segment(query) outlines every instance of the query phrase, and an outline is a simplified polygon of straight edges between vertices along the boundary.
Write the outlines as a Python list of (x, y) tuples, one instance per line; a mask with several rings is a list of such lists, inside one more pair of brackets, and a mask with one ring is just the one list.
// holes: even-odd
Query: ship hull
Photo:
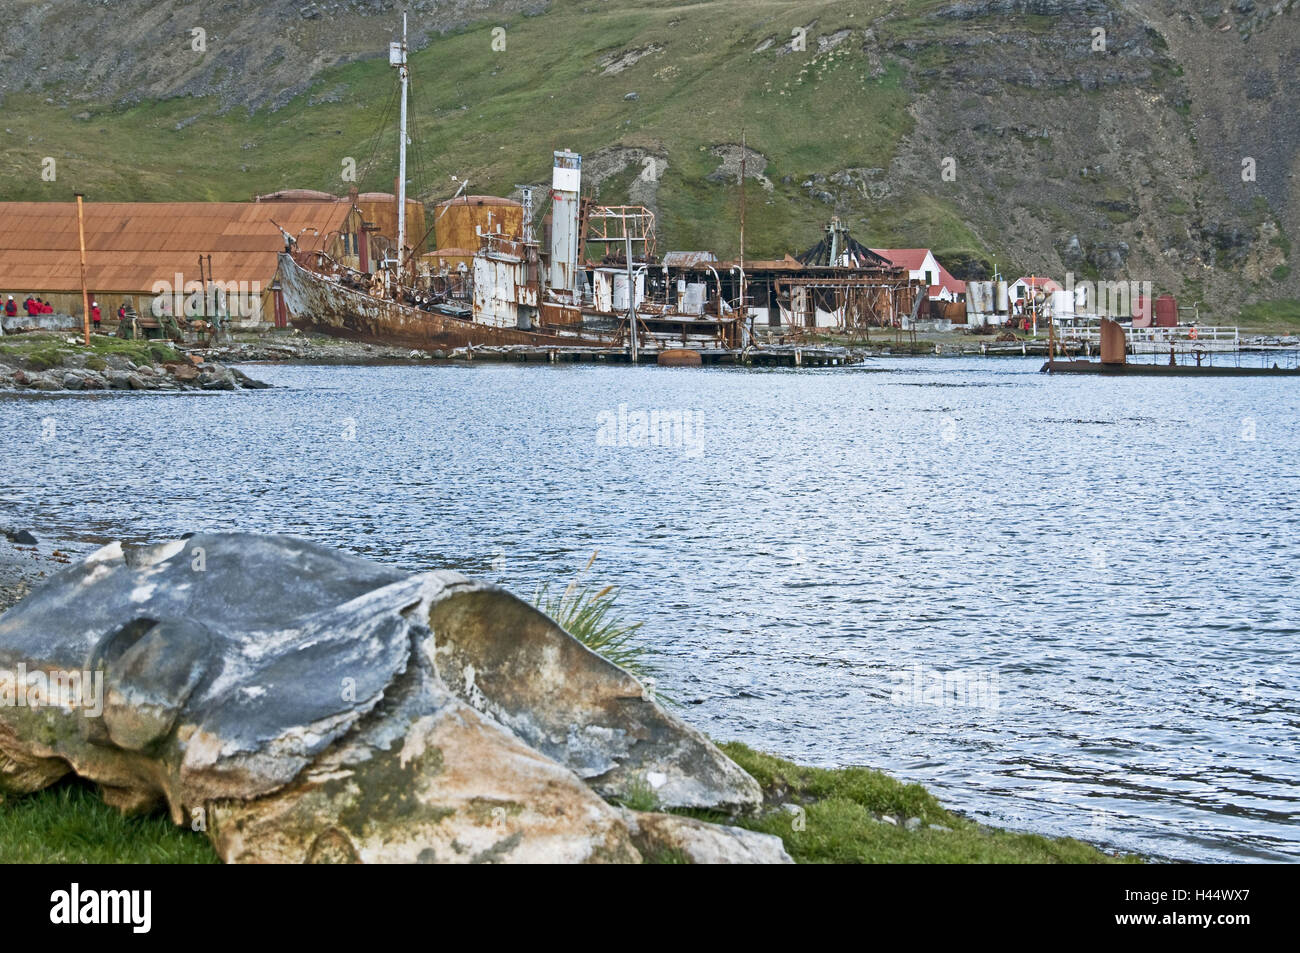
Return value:
[(433, 351), (468, 347), (529, 345), (543, 347), (584, 346), (618, 346), (614, 336), (591, 333), (555, 333), (496, 327), (436, 312), (431, 312), (375, 297), (347, 287), (303, 267), (289, 253), (279, 255), (279, 278), (284, 301), (292, 326), (305, 331), (314, 331), (349, 340)]
[(1040, 372), (1056, 374), (1086, 374), (1112, 376), (1226, 377), (1289, 376), (1300, 376), (1300, 369), (1271, 367), (1170, 365), (1166, 364), (1137, 364), (1133, 363), (1109, 364), (1093, 361), (1057, 361), (1045, 363)]

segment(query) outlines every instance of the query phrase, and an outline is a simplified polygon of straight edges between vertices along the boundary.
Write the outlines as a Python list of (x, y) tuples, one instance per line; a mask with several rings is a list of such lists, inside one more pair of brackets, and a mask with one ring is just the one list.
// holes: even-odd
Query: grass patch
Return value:
[(163, 363), (180, 359), (179, 353), (170, 345), (157, 341), (120, 339), (112, 336), (92, 334), (89, 349), (80, 342), (80, 336), (74, 333), (33, 332), (5, 336), (0, 344), (0, 360), (9, 363), (16, 362), (31, 370), (44, 370), (64, 366), (66, 359), (75, 355), (87, 355), (86, 366), (96, 370), (107, 368), (106, 358), (110, 356), (124, 357), (138, 365)]
[(1300, 330), (1300, 299), (1274, 299), (1253, 303), (1242, 308), (1236, 318), (1236, 322), (1241, 329), (1261, 333), (1277, 332), (1282, 333), (1290, 333)]
[[(760, 782), (768, 806), (761, 817), (731, 821), (737, 825), (780, 837), (791, 856), (799, 863), (1092, 863), (1141, 862), (1137, 856), (1110, 856), (1092, 846), (1070, 838), (1056, 839), (989, 828), (946, 811), (920, 784), (907, 784), (876, 771), (859, 767), (832, 770), (804, 767), (733, 742), (720, 747)], [(920, 819), (918, 829), (907, 829), (909, 819)]]
[(91, 784), (80, 781), (66, 781), (31, 796), (0, 800), (0, 863), (92, 863), (115, 864), (142, 863), (218, 863), (218, 858), (206, 836), (174, 825), (166, 815), (158, 814), (145, 817), (124, 817), (115, 809), (104, 804)]

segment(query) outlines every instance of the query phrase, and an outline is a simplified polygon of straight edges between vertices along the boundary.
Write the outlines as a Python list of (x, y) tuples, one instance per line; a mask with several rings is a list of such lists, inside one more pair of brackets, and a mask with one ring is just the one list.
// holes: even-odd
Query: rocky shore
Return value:
[(160, 391), (261, 389), (271, 386), (253, 379), (237, 368), (205, 358), (202, 354), (179, 351), (164, 343), (127, 341), (103, 336), (92, 337), (90, 348), (61, 335), (38, 333), (0, 337), (0, 391), (37, 391), (56, 392), (118, 390), (123, 391)]
[(26, 596), (32, 588), (94, 548), (92, 544), (64, 541), (53, 541), (36, 536), (30, 530), (10, 528), (0, 525), (0, 614)]

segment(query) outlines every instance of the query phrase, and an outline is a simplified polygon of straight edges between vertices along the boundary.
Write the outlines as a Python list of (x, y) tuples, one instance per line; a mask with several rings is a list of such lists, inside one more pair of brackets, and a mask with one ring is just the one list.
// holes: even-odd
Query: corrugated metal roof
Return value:
[[(150, 291), (157, 280), (173, 282), (178, 271), (186, 281), (198, 279), (198, 256), (211, 254), (212, 279), (223, 282), (259, 282), (267, 288), (276, 272), (278, 252), (283, 248), (283, 238), (273, 219), (297, 237), (302, 248), (316, 248), (328, 234), (339, 229), (351, 207), (347, 202), (205, 203), (86, 203), (84, 207), (87, 253), (87, 284), (93, 291), (133, 293)], [(7, 293), (81, 290), (76, 206), (73, 202), (0, 202), (0, 289)]]

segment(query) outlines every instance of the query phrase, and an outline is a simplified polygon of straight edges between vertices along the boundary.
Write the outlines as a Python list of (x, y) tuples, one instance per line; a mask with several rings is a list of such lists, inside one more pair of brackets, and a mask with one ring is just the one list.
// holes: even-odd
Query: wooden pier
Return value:
[[(790, 345), (744, 349), (698, 348), (702, 366), (836, 367), (861, 362), (863, 357), (844, 347), (832, 346), (799, 346)], [(516, 345), (455, 348), (447, 355), (450, 360), (551, 363), (586, 363), (626, 365), (634, 362), (627, 349), (602, 347), (542, 347)], [(655, 364), (658, 352), (642, 350), (637, 359), (638, 364)]]

